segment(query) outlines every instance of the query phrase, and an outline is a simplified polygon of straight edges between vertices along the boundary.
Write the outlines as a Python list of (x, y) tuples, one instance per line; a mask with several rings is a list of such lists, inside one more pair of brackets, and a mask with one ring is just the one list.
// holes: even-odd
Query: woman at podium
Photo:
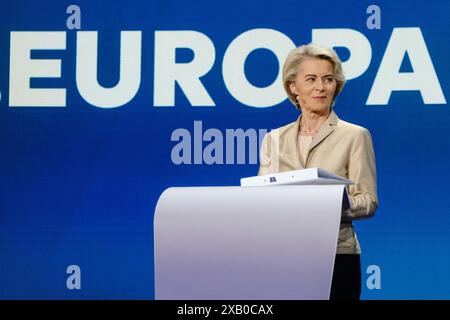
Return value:
[(376, 170), (374, 150), (370, 133), (366, 128), (341, 120), (333, 110), (336, 99), (344, 87), (345, 79), (340, 60), (334, 50), (311, 44), (298, 47), (289, 53), (283, 68), (283, 82), (288, 98), (301, 113), (296, 121), (274, 130), (266, 135), (261, 146), (259, 175), (315, 167), (324, 169), (356, 182), (348, 187), (350, 207), (343, 211), (340, 226), (330, 299), (359, 299), (361, 291), (361, 270), (360, 259), (361, 249), (352, 222), (352, 220), (372, 217), (378, 206), (378, 199), (376, 189)]

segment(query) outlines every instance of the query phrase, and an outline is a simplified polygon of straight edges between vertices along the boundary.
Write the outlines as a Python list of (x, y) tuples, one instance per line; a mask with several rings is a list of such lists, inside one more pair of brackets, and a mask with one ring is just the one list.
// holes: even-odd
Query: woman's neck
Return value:
[(331, 112), (331, 110), (327, 110), (324, 114), (320, 114), (307, 112), (302, 112), (302, 116), (300, 126), (300, 134), (303, 135), (313, 135), (318, 132), (329, 116)]

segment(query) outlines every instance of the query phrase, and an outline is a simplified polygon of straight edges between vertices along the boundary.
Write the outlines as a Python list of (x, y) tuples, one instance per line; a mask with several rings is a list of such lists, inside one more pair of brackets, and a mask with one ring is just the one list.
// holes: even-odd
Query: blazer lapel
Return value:
[(334, 129), (337, 123), (338, 119), (337, 115), (336, 114), (332, 109), (331, 112), (329, 116), (326, 121), (317, 134), (313, 138), (309, 148), (308, 153), (327, 137)]

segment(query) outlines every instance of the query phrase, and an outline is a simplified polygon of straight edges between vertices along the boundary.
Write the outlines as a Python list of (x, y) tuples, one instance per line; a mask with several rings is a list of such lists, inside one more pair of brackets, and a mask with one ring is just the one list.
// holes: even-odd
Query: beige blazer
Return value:
[(341, 222), (337, 247), (337, 254), (361, 254), (361, 249), (352, 222), (355, 219), (369, 218), (374, 214), (378, 206), (378, 200), (376, 188), (376, 170), (374, 150), (370, 133), (367, 129), (339, 119), (333, 109), (328, 118), (320, 130), (313, 138), (306, 156), (306, 160), (304, 164), (299, 149), (299, 126), (301, 115), (295, 122), (271, 131), (264, 137), (260, 151), (260, 166), (258, 175), (263, 175), (278, 172), (316, 167), (324, 169), (346, 178), (354, 181), (356, 183), (347, 187), (351, 207), (342, 212)]

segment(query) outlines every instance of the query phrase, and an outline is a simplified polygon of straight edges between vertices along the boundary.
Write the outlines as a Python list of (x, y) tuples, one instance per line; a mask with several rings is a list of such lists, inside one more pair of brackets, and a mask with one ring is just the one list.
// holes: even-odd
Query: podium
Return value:
[(294, 185), (255, 187), (191, 187), (166, 189), (159, 198), (155, 211), (154, 226), (155, 300), (325, 300), (329, 299), (345, 186), (339, 185)]

